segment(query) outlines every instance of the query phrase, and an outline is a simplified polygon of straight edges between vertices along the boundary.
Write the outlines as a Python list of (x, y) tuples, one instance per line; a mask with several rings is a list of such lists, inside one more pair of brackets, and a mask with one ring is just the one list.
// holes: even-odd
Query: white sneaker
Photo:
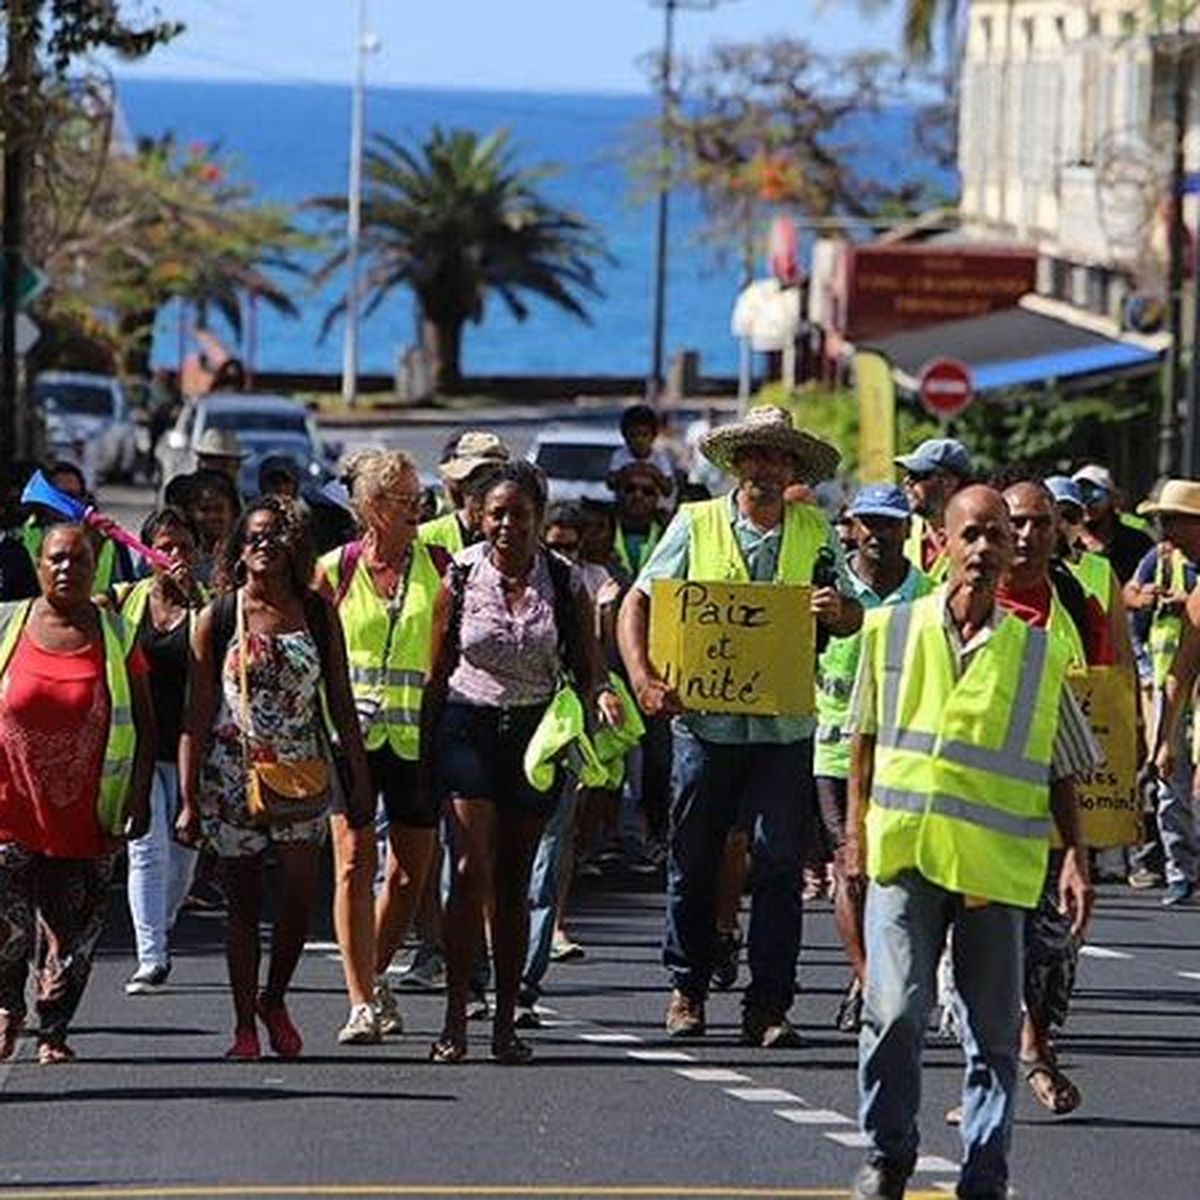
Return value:
[(378, 1044), (381, 1040), (381, 1029), (370, 1004), (355, 1004), (351, 1008), (347, 1022), (338, 1033), (337, 1039), (340, 1044)]
[(373, 1008), (379, 1030), (382, 1035), (398, 1035), (404, 1032), (403, 1018), (396, 999), (385, 976), (380, 976), (375, 983), (373, 994)]

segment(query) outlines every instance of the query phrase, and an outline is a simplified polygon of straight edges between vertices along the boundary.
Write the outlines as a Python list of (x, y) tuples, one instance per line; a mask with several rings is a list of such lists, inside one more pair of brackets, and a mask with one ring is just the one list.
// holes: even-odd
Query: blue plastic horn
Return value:
[(80, 522), (85, 521), (92, 507), (53, 486), (40, 470), (34, 473), (28, 482), (22, 494), (22, 502), (28, 504), (37, 504), (51, 509), (69, 520)]

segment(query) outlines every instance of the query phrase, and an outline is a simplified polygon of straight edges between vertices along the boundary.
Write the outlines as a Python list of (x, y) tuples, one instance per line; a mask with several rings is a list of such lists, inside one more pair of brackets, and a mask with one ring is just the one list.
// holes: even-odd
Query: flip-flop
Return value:
[[(1039, 1104), (1054, 1115), (1066, 1115), (1074, 1111), (1080, 1106), (1082, 1097), (1078, 1088), (1052, 1060), (1040, 1058), (1029, 1060), (1021, 1059), (1021, 1065), (1032, 1094)], [(1049, 1086), (1039, 1085), (1036, 1081), (1039, 1076), (1046, 1076)]]
[(452, 1064), (461, 1062), (467, 1057), (468, 1049), (466, 1040), (444, 1035), (432, 1044), (429, 1054), (429, 1061), (436, 1064)]
[(75, 1052), (65, 1043), (42, 1042), (38, 1048), (38, 1060), (41, 1065), (53, 1065), (66, 1063), (74, 1061), (76, 1057)]

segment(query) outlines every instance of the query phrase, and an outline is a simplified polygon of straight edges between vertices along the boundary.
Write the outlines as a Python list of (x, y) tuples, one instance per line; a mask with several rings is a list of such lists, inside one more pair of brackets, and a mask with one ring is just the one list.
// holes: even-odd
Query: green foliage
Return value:
[[(377, 309), (396, 288), (407, 287), (414, 293), (423, 321), (423, 334), (439, 391), (453, 391), (460, 385), (461, 335), (466, 322), (482, 322), (488, 298), (495, 294), (518, 321), (529, 316), (528, 296), (537, 296), (587, 321), (584, 296), (600, 294), (594, 264), (606, 255), (603, 236), (580, 215), (552, 204), (539, 189), (553, 168), (519, 168), (506, 130), (483, 136), (468, 130), (435, 128), (420, 146), (409, 146), (379, 134), (365, 154), (360, 247), (364, 268), (361, 284), (366, 315)], [(345, 265), (348, 250), (343, 246), (317, 271), (315, 281), (322, 284)], [(345, 196), (316, 197), (313, 206), (341, 217), (347, 209)], [(344, 298), (326, 316), (325, 331), (346, 312)]]
[[(125, 58), (142, 58), (157, 46), (171, 40), (184, 29), (180, 22), (159, 20), (157, 12), (147, 19), (133, 19), (121, 13), (119, 5), (111, 0), (25, 0), (17, 7), (22, 18), (18, 35), (30, 38), (34, 44), (41, 47), (51, 70), (60, 75), (68, 70), (73, 59), (97, 49), (110, 49)], [(11, 27), (12, 5), (2, 1), (0, 7)]]

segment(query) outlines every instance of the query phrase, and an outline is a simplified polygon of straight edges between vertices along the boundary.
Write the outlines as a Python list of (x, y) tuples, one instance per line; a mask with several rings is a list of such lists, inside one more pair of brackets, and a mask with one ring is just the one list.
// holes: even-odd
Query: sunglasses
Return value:
[(904, 480), (907, 483), (918, 483), (927, 481), (933, 477), (936, 472), (932, 470), (926, 471), (908, 470), (905, 475)]
[(648, 484), (644, 485), (638, 484), (626, 484), (621, 488), (623, 495), (632, 495), (657, 496), (659, 493), (656, 487)]
[(1108, 490), (1098, 485), (1080, 482), (1079, 487), (1081, 496), (1085, 503), (1102, 502), (1109, 496)]
[(280, 533), (273, 531), (260, 531), (246, 535), (244, 542), (245, 546), (251, 549), (267, 549), (283, 547), (286, 543), (285, 537)]

